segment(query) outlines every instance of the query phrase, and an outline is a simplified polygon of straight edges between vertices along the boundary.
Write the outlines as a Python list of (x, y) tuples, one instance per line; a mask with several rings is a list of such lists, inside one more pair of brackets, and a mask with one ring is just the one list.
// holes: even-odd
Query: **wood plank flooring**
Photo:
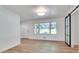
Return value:
[(4, 53), (78, 53), (79, 51), (79, 49), (77, 48), (71, 48), (67, 46), (64, 42), (52, 41), (38, 40), (24, 39), (22, 39), (21, 44), (15, 47), (3, 52)]

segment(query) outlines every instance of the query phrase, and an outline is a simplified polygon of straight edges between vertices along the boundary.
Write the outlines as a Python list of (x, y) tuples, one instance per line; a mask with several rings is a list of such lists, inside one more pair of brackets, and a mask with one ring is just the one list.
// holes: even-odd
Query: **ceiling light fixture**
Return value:
[(44, 12), (42, 13), (37, 13), (37, 15), (42, 16), (46, 15), (45, 14)]
[(44, 16), (46, 14), (47, 10), (44, 6), (40, 6), (34, 11), (36, 12), (38, 16)]

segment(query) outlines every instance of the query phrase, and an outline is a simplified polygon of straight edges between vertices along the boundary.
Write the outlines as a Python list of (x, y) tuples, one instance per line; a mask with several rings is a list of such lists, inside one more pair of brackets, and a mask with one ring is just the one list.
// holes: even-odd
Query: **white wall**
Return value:
[(12, 12), (7, 9), (0, 6), (0, 52), (5, 51), (5, 50), (13, 47), (19, 44), (20, 44), (20, 16), (19, 16), (16, 14)]
[(78, 12), (79, 12), (77, 9), (71, 16), (71, 46), (74, 47), (74, 45), (78, 45), (79, 41), (78, 42), (78, 38), (79, 32), (78, 34), (79, 27), (79, 23), (78, 25), (79, 21), (79, 16)]
[[(65, 40), (64, 37), (64, 18), (59, 18), (55, 19), (51, 18), (53, 19), (43, 19), (37, 20), (39, 19), (35, 20), (31, 20), (26, 22), (22, 24), (21, 25), (21, 38), (27, 38), (36, 39), (47, 40), (51, 40), (60, 41), (64, 41)], [(43, 22), (51, 22), (52, 21), (56, 21), (57, 25), (57, 34), (51, 35), (43, 35), (37, 34), (39, 35), (34, 35), (33, 28), (33, 24)]]
[(78, 10), (78, 46), (79, 44), (79, 8)]

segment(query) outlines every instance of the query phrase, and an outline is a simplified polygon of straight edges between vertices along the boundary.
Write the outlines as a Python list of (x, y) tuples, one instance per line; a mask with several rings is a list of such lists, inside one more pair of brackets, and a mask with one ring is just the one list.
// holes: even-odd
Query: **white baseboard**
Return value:
[(7, 46), (7, 49), (6, 47), (1, 49), (0, 50), (1, 53), (9, 49), (21, 44), (22, 43), (18, 42), (17, 43), (10, 46)]

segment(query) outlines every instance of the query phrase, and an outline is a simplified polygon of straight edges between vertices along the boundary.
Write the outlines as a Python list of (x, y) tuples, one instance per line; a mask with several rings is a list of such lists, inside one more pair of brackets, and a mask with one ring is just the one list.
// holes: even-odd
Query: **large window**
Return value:
[(56, 22), (52, 22), (50, 27), (51, 27), (50, 31), (51, 29), (51, 34), (56, 34)]
[(42, 34), (49, 34), (49, 23), (40, 23), (39, 26), (39, 33)]
[(34, 24), (34, 33), (37, 34), (56, 34), (56, 22), (52, 22), (50, 23), (44, 23)]

